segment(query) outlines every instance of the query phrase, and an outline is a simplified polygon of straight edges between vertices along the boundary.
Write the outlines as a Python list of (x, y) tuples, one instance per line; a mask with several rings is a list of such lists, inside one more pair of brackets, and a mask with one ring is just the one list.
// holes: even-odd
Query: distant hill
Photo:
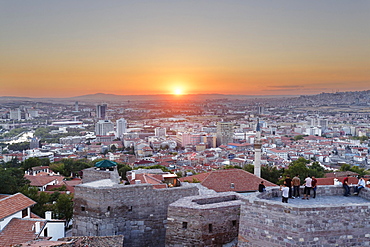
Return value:
[(324, 93), (313, 95), (243, 95), (237, 95), (215, 94), (194, 94), (180, 95), (180, 96), (168, 94), (148, 95), (122, 95), (98, 93), (65, 98), (38, 98), (22, 97), (4, 96), (0, 97), (0, 102), (24, 101), (45, 102), (64, 102), (68, 101), (93, 102), (112, 102), (135, 101), (156, 101), (160, 100), (162, 101), (178, 99), (185, 100), (209, 100), (228, 99), (233, 100), (240, 99), (238, 100), (252, 99), (259, 98), (257, 99), (270, 98), (280, 99), (285, 98), (294, 98), (297, 100), (301, 100), (303, 96), (306, 99), (319, 100), (323, 98), (331, 98), (338, 99), (338, 95), (343, 98), (350, 97), (354, 97), (367, 98), (369, 94), (369, 90), (366, 91), (347, 92), (333, 93)]

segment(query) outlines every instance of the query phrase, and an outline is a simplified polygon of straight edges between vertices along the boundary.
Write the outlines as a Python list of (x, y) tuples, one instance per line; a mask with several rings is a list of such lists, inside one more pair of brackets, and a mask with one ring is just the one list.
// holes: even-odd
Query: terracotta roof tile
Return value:
[(217, 192), (222, 192), (233, 191), (237, 192), (246, 191), (253, 191), (258, 190), (258, 187), (261, 181), (264, 181), (265, 186), (278, 186), (274, 184), (253, 174), (243, 170), (239, 169), (227, 169), (223, 170), (219, 170), (211, 172), (207, 178), (201, 183), (204, 186)]
[(25, 175), (25, 178), (29, 180), (30, 181), (30, 185), (33, 186), (40, 187), (45, 185), (55, 180), (58, 180), (58, 177), (56, 176), (39, 176)]
[(35, 240), (38, 236), (38, 231), (36, 234), (35, 229), (35, 224), (36, 222), (40, 222), (40, 229), (43, 229), (47, 221), (46, 220), (24, 219), (13, 218), (6, 226), (0, 234), (0, 240), (1, 246), (12, 246), (14, 245), (23, 243), (31, 240)]
[(7, 197), (0, 200), (0, 219), (2, 219), (6, 217), (29, 207), (33, 206), (36, 202), (27, 197), (20, 193), (18, 193)]

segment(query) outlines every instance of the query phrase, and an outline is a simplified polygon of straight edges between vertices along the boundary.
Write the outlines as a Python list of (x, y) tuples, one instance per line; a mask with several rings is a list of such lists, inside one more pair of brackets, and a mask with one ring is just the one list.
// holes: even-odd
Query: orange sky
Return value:
[(270, 95), (314, 94), (324, 92), (368, 90), (370, 83), (370, 16), (370, 3), (366, 1), (351, 2), (339, 0), (322, 3), (287, 1), (283, 3), (267, 3), (247, 1), (232, 3), (225, 1), (184, 2), (162, 1), (119, 2), (115, 1), (91, 1), (87, 3), (73, 1), (53, 2), (39, 0), (31, 3), (18, 4), (14, 1), (6, 1), (0, 10), (0, 96), (57, 97), (66, 97), (97, 93), (109, 93), (127, 95), (161, 94), (172, 93), (177, 89), (185, 93), (203, 93)]

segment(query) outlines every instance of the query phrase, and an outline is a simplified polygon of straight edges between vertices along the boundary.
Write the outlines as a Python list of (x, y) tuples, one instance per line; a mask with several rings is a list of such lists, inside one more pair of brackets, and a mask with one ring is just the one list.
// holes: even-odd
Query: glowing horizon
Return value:
[(153, 1), (101, 1), (77, 2), (69, 0), (57, 2), (37, 0), (20, 4), (16, 1), (4, 1), (0, 10), (0, 96), (43, 97), (69, 97), (99, 93), (126, 95), (175, 94), (178, 89), (178, 95), (192, 94), (287, 95), (315, 94), (325, 92), (370, 90), (370, 14), (370, 2), (361, 0), (354, 3), (342, 0), (330, 0), (323, 2), (299, 2), (291, 0), (268, 3), (257, 1), (229, 2), (216, 0), (176, 2), (165, 0)]

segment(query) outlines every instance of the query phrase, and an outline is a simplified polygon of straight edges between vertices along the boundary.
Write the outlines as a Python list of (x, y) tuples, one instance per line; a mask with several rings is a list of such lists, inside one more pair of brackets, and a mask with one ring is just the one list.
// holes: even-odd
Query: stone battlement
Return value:
[(363, 189), (358, 197), (343, 197), (343, 188), (339, 186), (319, 186), (316, 193), (321, 197), (324, 203), (314, 203), (315, 199), (307, 200), (294, 199), (299, 201), (295, 202), (291, 200), (287, 203), (280, 203), (281, 193), (278, 188), (268, 189), (266, 193), (255, 193), (242, 199), (244, 203), (241, 208), (239, 235), (239, 241), (238, 246), (370, 246), (370, 225), (366, 220), (370, 215), (369, 189)]
[(218, 193), (217, 195), (185, 197), (169, 205), (168, 212), (166, 239), (166, 246), (170, 247), (181, 246), (221, 246), (224, 244), (236, 241), (238, 234), (239, 222), (240, 206), (242, 202), (240, 199), (241, 195), (233, 192), (227, 192), (223, 193)]

